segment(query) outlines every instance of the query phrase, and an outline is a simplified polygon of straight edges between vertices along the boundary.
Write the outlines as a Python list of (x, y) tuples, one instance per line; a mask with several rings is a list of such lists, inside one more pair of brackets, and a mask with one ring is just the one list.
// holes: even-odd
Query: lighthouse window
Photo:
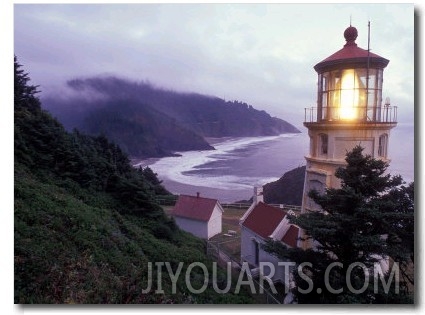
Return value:
[(331, 121), (336, 120), (360, 120), (375, 121), (379, 119), (379, 111), (376, 109), (380, 106), (382, 91), (382, 69), (350, 68), (346, 69), (341, 69), (325, 72), (319, 75), (318, 114), (318, 119)]
[[(314, 190), (320, 195), (324, 194), (325, 190), (325, 186), (323, 182), (322, 182), (318, 180), (314, 179), (309, 181), (309, 191), (313, 191)], [(319, 210), (321, 209), (319, 205), (314, 202), (312, 198), (309, 197), (308, 200), (308, 207), (312, 210)]]
[(384, 134), (379, 137), (378, 152), (378, 156), (382, 157), (386, 157), (387, 153), (387, 143), (388, 135), (386, 134)]
[(320, 154), (322, 154), (323, 155), (328, 153), (328, 135), (326, 134), (321, 134), (319, 135), (320, 145)]

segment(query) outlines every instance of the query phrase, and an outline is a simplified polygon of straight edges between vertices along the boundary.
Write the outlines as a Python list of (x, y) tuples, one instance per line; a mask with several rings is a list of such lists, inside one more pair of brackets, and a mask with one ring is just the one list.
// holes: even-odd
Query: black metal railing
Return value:
[(313, 107), (305, 108), (305, 116), (304, 121), (305, 123), (326, 122), (345, 122), (349, 121), (358, 122), (385, 123), (397, 123), (397, 106), (384, 106), (380, 108), (372, 108), (368, 109), (364, 107), (354, 107), (350, 108), (355, 112), (355, 117), (349, 118), (344, 117), (344, 111), (339, 107), (322, 107), (324, 108)]

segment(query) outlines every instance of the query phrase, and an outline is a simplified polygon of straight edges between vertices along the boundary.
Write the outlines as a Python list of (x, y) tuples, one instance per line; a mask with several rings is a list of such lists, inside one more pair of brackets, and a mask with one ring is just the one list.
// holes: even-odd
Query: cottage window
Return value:
[(257, 241), (255, 240), (253, 240), (254, 244), (254, 249), (255, 261), (255, 265), (258, 266), (259, 264), (259, 245)]

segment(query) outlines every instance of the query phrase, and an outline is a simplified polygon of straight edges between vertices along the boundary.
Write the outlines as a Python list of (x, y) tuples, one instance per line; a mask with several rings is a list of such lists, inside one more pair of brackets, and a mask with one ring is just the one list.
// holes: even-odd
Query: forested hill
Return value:
[(67, 85), (73, 92), (65, 98), (49, 96), (43, 100), (44, 106), (64, 124), (67, 129), (77, 128), (93, 135), (103, 134), (117, 143), (128, 153), (134, 156), (160, 156), (169, 154), (174, 151), (197, 150), (211, 149), (202, 137), (255, 136), (277, 135), (283, 133), (296, 133), (301, 132), (289, 123), (276, 117), (272, 117), (264, 111), (260, 111), (245, 103), (234, 101), (230, 102), (216, 97), (202, 95), (194, 93), (183, 93), (157, 88), (150, 84), (142, 82), (134, 82), (114, 77), (97, 77), (93, 78), (70, 80)]
[(263, 186), (264, 190), (264, 198), (265, 202), (275, 204), (283, 204), (296, 205), (301, 206), (302, 200), (305, 172), (306, 166), (300, 166), (285, 173), (281, 178), (276, 181), (268, 183)]
[[(77, 131), (70, 133), (47, 112), (41, 109), (36, 87), (29, 84), (29, 78), (15, 58), (14, 125), (14, 195), (14, 302), (19, 304), (82, 303), (86, 304), (99, 303), (248, 303), (252, 300), (242, 291), (237, 295), (230, 293), (225, 295), (216, 293), (210, 283), (203, 293), (194, 296), (184, 284), (185, 278), (179, 277), (174, 291), (170, 277), (163, 276), (159, 294), (155, 283), (149, 291), (149, 263), (169, 262), (174, 275), (179, 264), (183, 263), (182, 274), (186, 274), (187, 267), (194, 261), (204, 263), (211, 274), (212, 262), (205, 255), (205, 243), (178, 228), (173, 219), (166, 216), (162, 208), (155, 203), (156, 196), (168, 194), (154, 173), (149, 169), (136, 169), (132, 167), (126, 154), (119, 147), (102, 136), (97, 137), (85, 135)], [(204, 282), (203, 273), (192, 269), (193, 287), (200, 288)], [(219, 269), (219, 279), (225, 276), (223, 270)], [(153, 271), (152, 278), (157, 279), (157, 272)]]

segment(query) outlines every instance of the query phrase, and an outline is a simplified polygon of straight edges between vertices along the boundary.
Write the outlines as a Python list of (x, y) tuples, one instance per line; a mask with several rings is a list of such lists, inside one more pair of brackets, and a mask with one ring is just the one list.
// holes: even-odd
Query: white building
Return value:
[[(254, 202), (240, 220), (241, 232), (241, 261), (249, 263), (253, 270), (257, 270), (261, 263), (272, 263), (274, 267), (274, 275), (270, 278), (275, 282), (280, 282), (288, 287), (290, 286), (290, 280), (285, 275), (285, 267), (277, 265), (280, 260), (275, 256), (270, 254), (264, 250), (262, 245), (268, 240), (280, 241), (288, 247), (296, 247), (299, 230), (297, 226), (289, 223), (287, 216), (287, 211), (268, 205), (263, 202), (262, 192), (262, 188), (255, 188), (254, 195)], [(268, 276), (270, 273), (270, 269), (264, 267), (264, 275)]]
[(215, 235), (222, 232), (222, 219), (223, 209), (218, 200), (209, 198), (200, 197), (199, 192), (196, 196), (180, 195), (174, 208), (172, 214), (174, 217), (177, 225), (182, 229), (200, 238), (209, 239)]
[[(383, 105), (382, 99), (383, 75), (384, 68), (388, 65), (389, 60), (367, 50), (358, 47), (355, 41), (358, 34), (356, 27), (350, 26), (345, 30), (344, 35), (346, 42), (344, 47), (314, 66), (318, 76), (317, 107), (305, 108), (305, 120), (304, 125), (308, 130), (310, 141), (310, 147), (309, 152), (306, 156), (306, 168), (302, 206), (302, 213), (310, 211), (321, 211), (320, 207), (308, 196), (309, 191), (314, 190), (324, 192), (326, 188), (340, 188), (341, 184), (339, 179), (334, 175), (337, 169), (346, 165), (346, 153), (358, 145), (364, 148), (363, 153), (389, 162), (388, 150), (390, 130), (397, 125), (397, 108), (390, 105), (388, 98)], [(304, 242), (300, 241), (298, 247), (308, 248), (313, 245), (308, 241)], [(301, 236), (305, 235), (301, 230)]]

